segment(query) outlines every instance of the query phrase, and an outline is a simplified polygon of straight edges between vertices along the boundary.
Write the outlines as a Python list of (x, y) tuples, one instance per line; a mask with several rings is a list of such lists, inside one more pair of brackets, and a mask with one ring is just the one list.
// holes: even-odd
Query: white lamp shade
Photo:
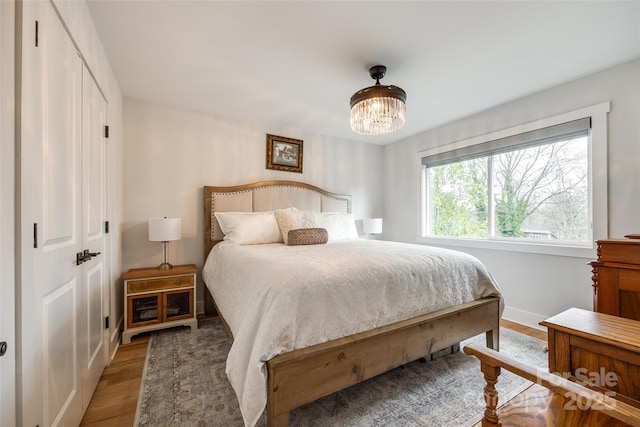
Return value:
[(149, 218), (149, 241), (172, 241), (181, 239), (181, 218)]
[(382, 218), (363, 218), (363, 232), (366, 234), (382, 234)]

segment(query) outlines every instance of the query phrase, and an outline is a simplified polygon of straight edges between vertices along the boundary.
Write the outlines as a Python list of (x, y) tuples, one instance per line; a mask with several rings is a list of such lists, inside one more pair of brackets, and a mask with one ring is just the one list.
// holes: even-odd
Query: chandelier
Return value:
[(365, 135), (379, 135), (393, 132), (400, 129), (404, 126), (406, 117), (406, 94), (404, 90), (394, 85), (384, 86), (380, 84), (380, 79), (386, 74), (386, 66), (377, 65), (369, 69), (370, 77), (376, 80), (376, 85), (359, 90), (350, 99), (351, 111), (350, 116), (351, 128), (357, 133)]

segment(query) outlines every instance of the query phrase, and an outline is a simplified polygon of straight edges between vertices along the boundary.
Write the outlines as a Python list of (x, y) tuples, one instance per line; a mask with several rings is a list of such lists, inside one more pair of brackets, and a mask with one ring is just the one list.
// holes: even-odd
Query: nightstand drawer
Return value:
[(132, 293), (152, 291), (157, 291), (161, 290), (188, 287), (194, 286), (194, 276), (180, 276), (178, 277), (171, 277), (152, 279), (129, 281), (127, 284), (127, 293), (131, 294)]

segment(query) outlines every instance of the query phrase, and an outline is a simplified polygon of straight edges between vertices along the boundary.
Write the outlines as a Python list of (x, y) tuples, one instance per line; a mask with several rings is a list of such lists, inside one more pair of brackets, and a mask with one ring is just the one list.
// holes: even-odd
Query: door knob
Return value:
[(83, 256), (86, 258), (84, 259), (90, 260), (92, 256), (93, 257), (97, 256), (101, 254), (101, 252), (92, 253), (85, 249), (83, 253)]
[(0, 357), (5, 355), (7, 350), (7, 342), (3, 341), (1, 342), (0, 343)]
[(86, 261), (88, 261), (92, 259), (92, 258), (101, 254), (101, 252), (94, 252), (96, 253), (88, 252), (90, 251), (86, 249), (82, 252), (78, 252), (76, 255), (76, 265), (79, 265)]

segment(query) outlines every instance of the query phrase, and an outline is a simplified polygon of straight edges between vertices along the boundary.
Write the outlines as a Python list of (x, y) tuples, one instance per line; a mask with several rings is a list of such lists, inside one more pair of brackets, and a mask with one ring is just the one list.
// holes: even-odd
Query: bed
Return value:
[[(486, 346), (497, 350), (499, 346), (499, 322), (502, 310), (502, 300), (499, 289), (488, 271), (474, 258), (459, 252), (420, 246), (355, 238), (329, 242), (324, 245), (288, 246), (282, 243), (238, 245), (225, 240), (215, 213), (234, 212), (269, 212), (292, 207), (326, 217), (351, 213), (351, 196), (329, 192), (308, 184), (292, 181), (267, 181), (239, 186), (204, 188), (205, 225), (205, 311), (219, 314), (233, 342), (227, 361), (227, 373), (237, 395), (246, 425), (254, 425), (265, 407), (268, 426), (288, 426), (290, 410), (450, 346), (480, 333), (486, 333)], [(424, 274), (436, 282), (447, 282), (444, 299), (422, 297), (414, 284)], [(429, 273), (424, 273), (414, 263), (432, 263)], [(480, 284), (457, 284), (469, 274)], [(442, 265), (447, 273), (432, 273), (433, 265)], [(450, 296), (452, 285), (460, 286), (462, 292)], [(343, 261), (348, 265), (349, 275), (337, 267)], [(458, 268), (452, 259), (471, 263)]]

